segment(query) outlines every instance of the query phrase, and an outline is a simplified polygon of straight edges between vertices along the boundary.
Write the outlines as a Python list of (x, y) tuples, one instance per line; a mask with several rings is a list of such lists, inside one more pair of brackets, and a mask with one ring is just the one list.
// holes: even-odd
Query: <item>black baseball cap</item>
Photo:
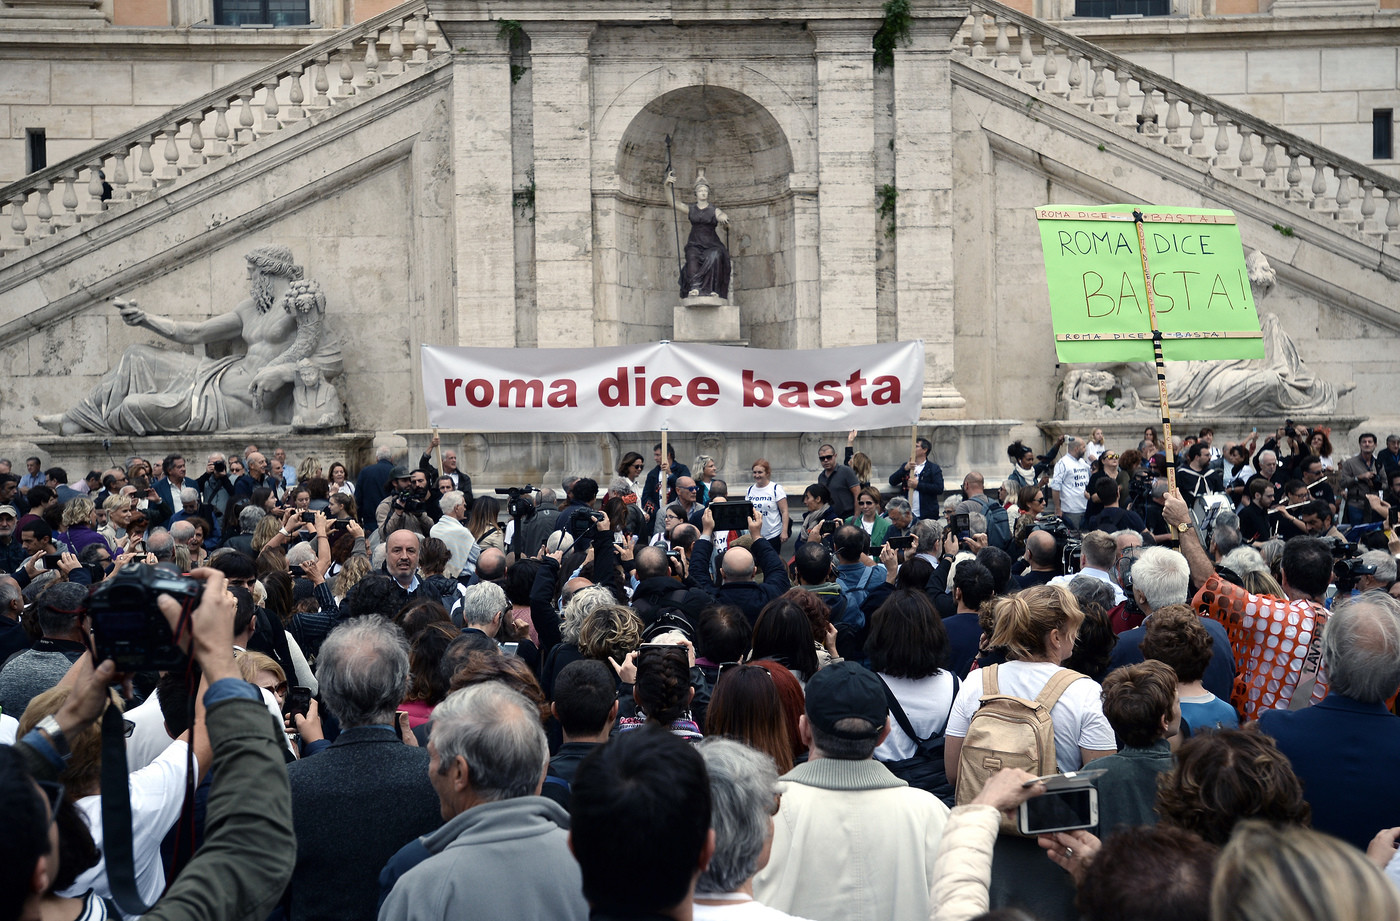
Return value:
[[(806, 691), (806, 715), (813, 726), (824, 733), (846, 739), (866, 739), (878, 736), (885, 726), (888, 714), (887, 701), (883, 684), (875, 674), (862, 666), (849, 662), (838, 662), (821, 669), (808, 681)], [(840, 720), (859, 717), (875, 726), (874, 731), (855, 733), (834, 728)]]

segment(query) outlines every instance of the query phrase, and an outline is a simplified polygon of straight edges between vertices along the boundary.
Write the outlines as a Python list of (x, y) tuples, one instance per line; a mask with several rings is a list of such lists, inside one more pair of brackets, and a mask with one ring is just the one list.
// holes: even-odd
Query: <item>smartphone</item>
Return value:
[(955, 513), (950, 516), (950, 528), (957, 534), (960, 539), (968, 539), (971, 537), (970, 526), (970, 515), (967, 513)]
[(518, 655), (519, 642), (504, 642), (500, 644), (503, 653), (507, 655)]
[(823, 535), (833, 534), (840, 526), (841, 522), (835, 519), (831, 519), (822, 522), (820, 526), (820, 533)]
[(312, 697), (310, 688), (302, 686), (293, 686), (288, 689), (283, 706), (283, 712), (287, 714), (299, 714), (303, 716), (307, 715)]
[(315, 521), (315, 513), (310, 511), (300, 512), (300, 520), (303, 522), (310, 523)]
[(752, 502), (745, 500), (737, 500), (711, 504), (710, 508), (716, 531), (725, 531), (732, 530), (747, 531), (749, 519), (753, 510)]
[(913, 545), (914, 535), (912, 535), (890, 537), (886, 539), (885, 543), (894, 549), (899, 550), (911, 549)]
[(60, 559), (60, 554), (55, 553), (53, 554), (45, 554), (42, 558), (43, 567), (47, 570), (52, 570), (58, 567)]
[(1018, 815), (1017, 828), (1023, 835), (1032, 836), (1054, 832), (1090, 828), (1098, 826), (1098, 801), (1096, 788), (1087, 784), (1081, 787), (1048, 791), (1044, 794), (1021, 804)]

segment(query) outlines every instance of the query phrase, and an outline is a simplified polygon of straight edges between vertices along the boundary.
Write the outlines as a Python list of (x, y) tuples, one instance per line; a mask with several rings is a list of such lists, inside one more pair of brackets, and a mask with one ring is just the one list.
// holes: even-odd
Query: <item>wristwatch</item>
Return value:
[(50, 743), (62, 758), (68, 758), (71, 753), (69, 744), (59, 724), (53, 714), (43, 717), (34, 727), (42, 732), (47, 736)]
[(1176, 524), (1172, 526), (1179, 534), (1183, 534), (1192, 528), (1192, 525), (1189, 521)]

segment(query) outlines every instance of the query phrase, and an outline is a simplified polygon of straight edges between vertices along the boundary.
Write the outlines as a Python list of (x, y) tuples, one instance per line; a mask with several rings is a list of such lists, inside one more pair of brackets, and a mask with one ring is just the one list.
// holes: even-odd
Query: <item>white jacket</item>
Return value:
[(946, 826), (935, 865), (931, 902), (931, 921), (966, 921), (986, 912), (989, 906), (989, 889), (994, 847), (999, 829), (1000, 813), (993, 806), (968, 804), (953, 808)]
[(776, 817), (771, 861), (754, 880), (754, 895), (761, 903), (814, 921), (928, 921), (935, 862), (949, 809), (930, 793), (910, 787), (874, 760), (844, 761), (824, 758), (798, 766), (781, 778), (782, 805)]

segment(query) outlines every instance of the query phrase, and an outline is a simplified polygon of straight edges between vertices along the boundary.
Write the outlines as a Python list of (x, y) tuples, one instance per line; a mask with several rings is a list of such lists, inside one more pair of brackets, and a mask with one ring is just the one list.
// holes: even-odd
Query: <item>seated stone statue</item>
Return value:
[(344, 412), (337, 390), (326, 378), (319, 366), (310, 359), (303, 359), (297, 363), (296, 378), (293, 389), (294, 401), (293, 428), (301, 431), (316, 430), (339, 426), (344, 423)]
[(146, 313), (135, 302), (113, 299), (124, 321), (181, 344), (244, 343), (247, 352), (217, 358), (145, 345), (133, 345), (91, 393), (64, 413), (34, 417), (41, 426), (60, 435), (84, 432), (138, 435), (158, 433), (205, 432), (289, 422), (291, 415), (291, 387), (298, 361), (310, 358), (323, 373), (338, 373), (342, 362), (338, 351), (321, 345), (325, 300), (318, 283), (302, 279), (303, 271), (285, 246), (266, 246), (253, 249), (246, 257), (251, 295), (228, 313), (200, 322), (180, 322)]

